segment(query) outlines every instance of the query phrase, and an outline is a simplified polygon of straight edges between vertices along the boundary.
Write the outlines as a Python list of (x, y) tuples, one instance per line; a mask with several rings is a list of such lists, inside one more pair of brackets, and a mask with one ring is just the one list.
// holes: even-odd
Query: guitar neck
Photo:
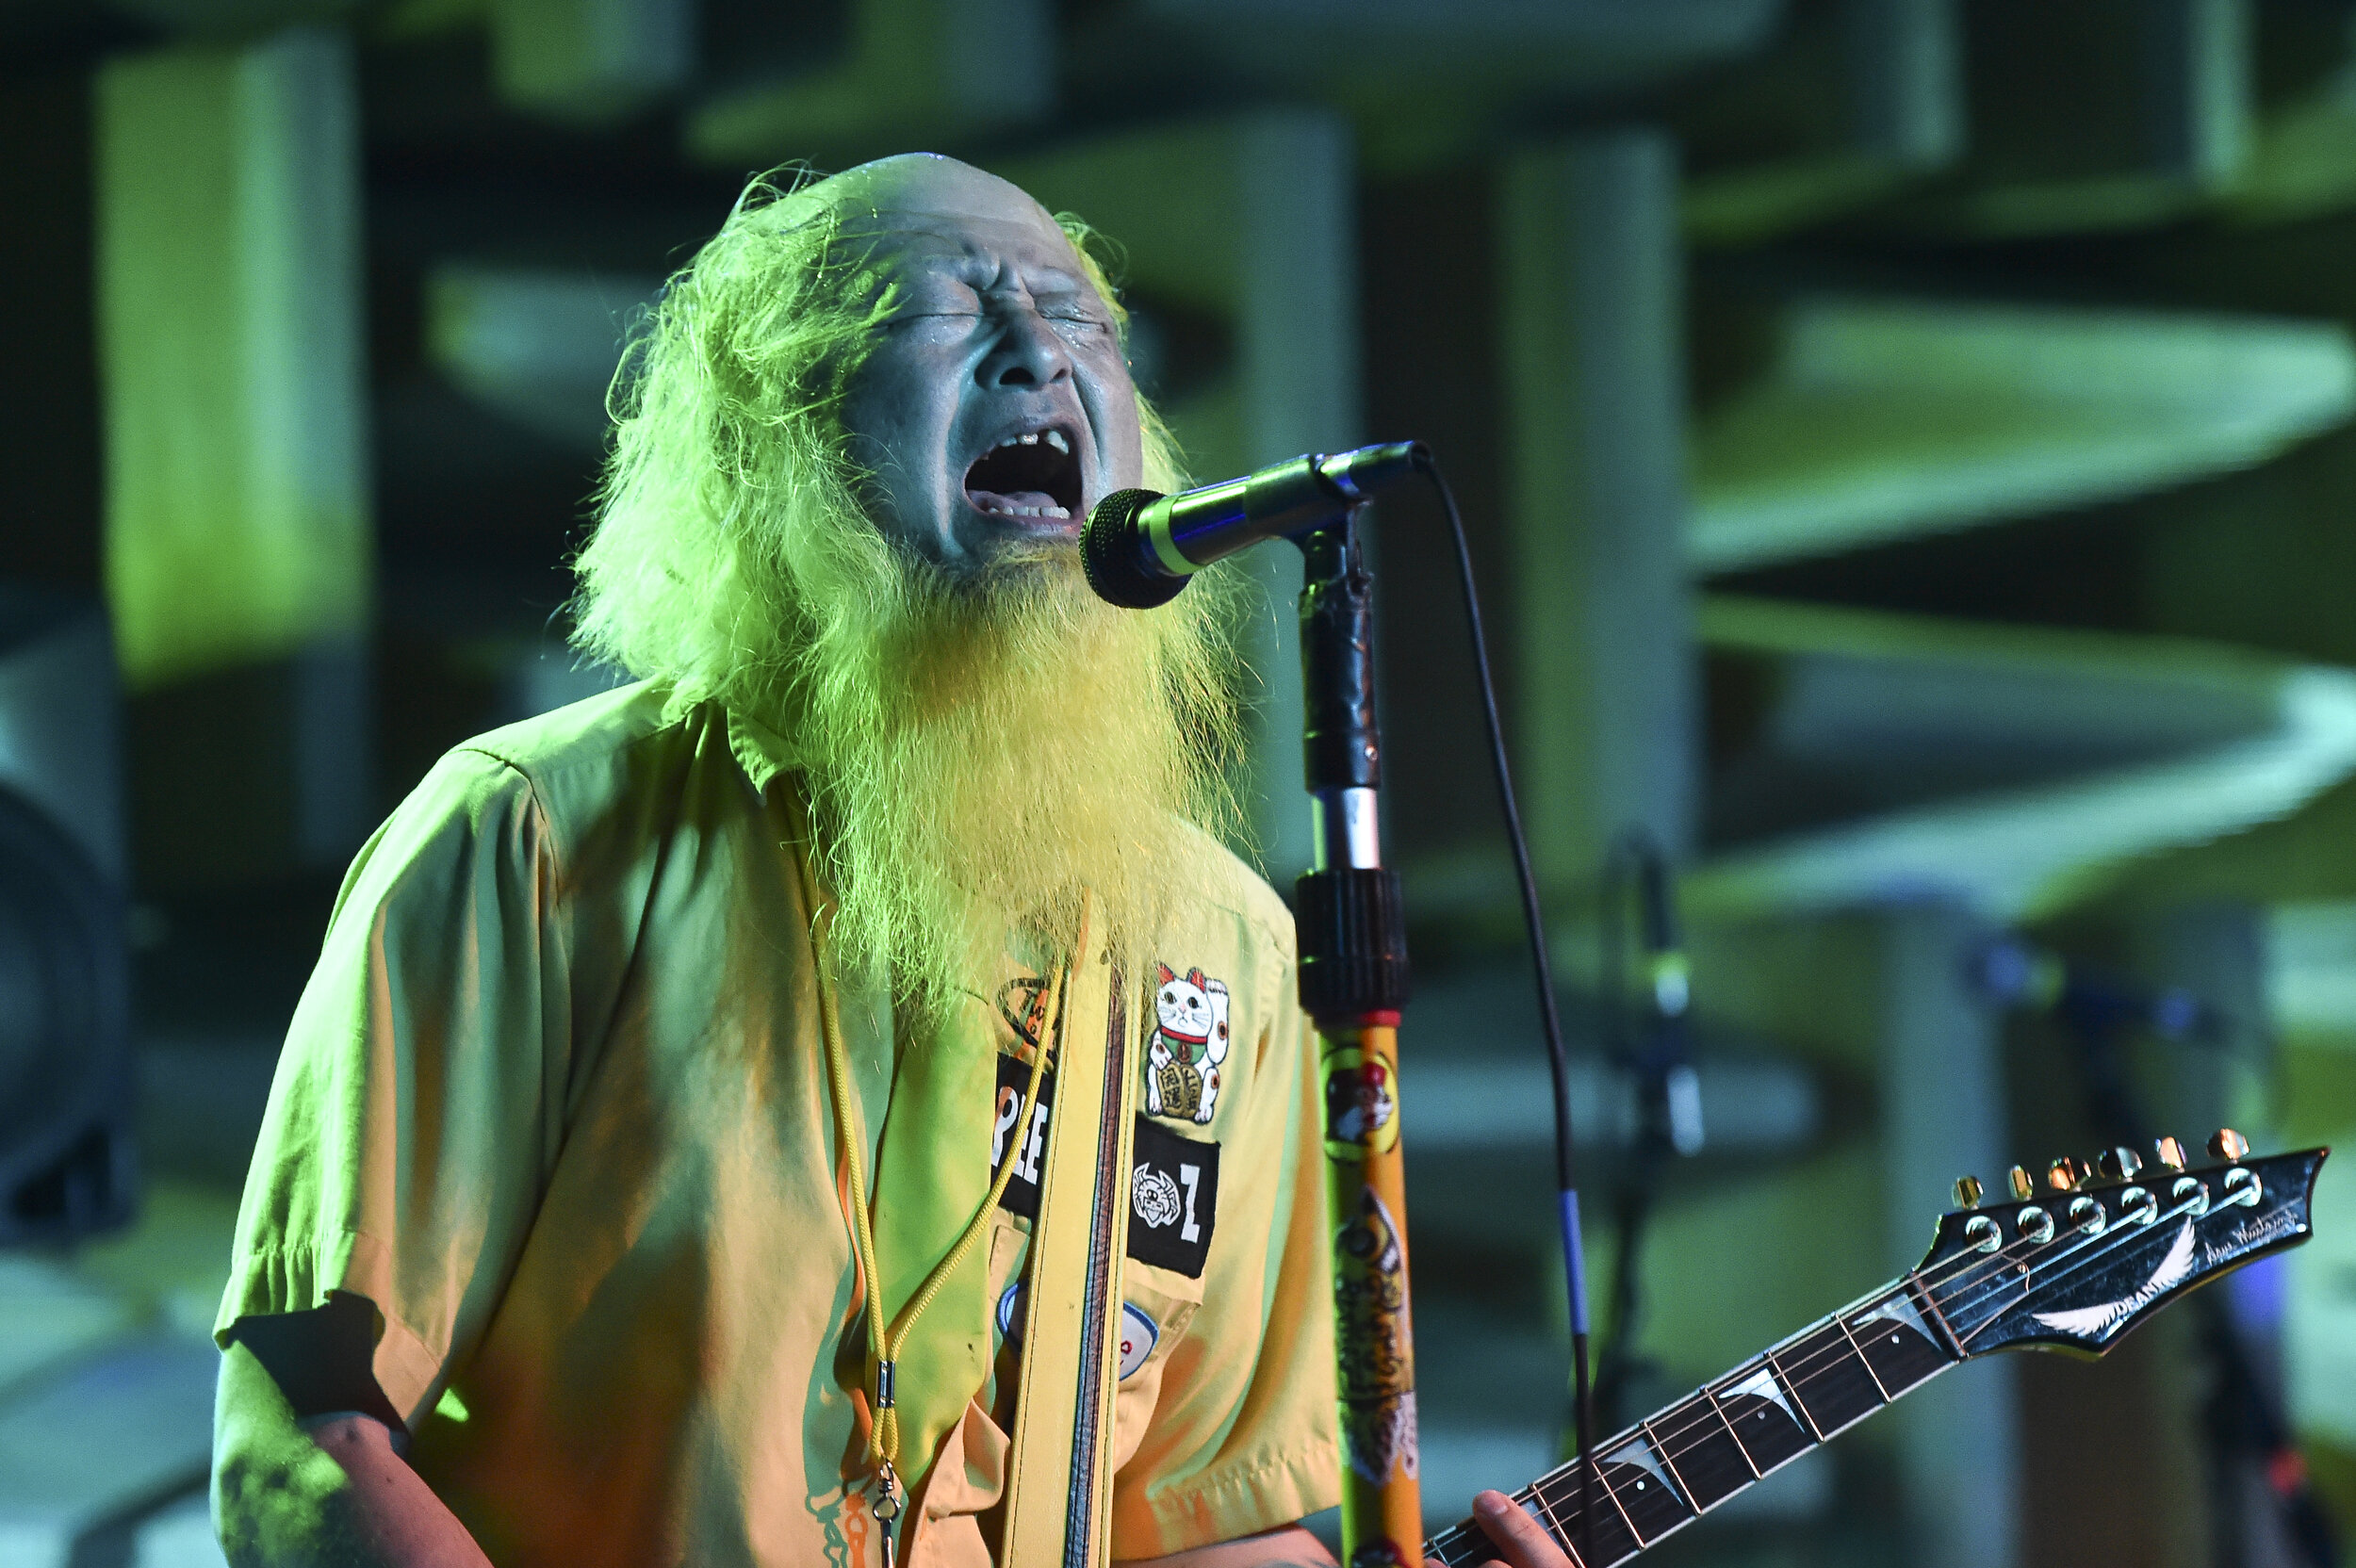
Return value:
[[(1916, 1272), (1791, 1336), (1687, 1397), (1598, 1445), (1599, 1467), (1582, 1458), (1550, 1472), (1513, 1496), (1580, 1568), (1605, 1568), (1627, 1560), (1966, 1357)], [(1496, 1554), (1484, 1531), (1467, 1519), (1425, 1544), (1426, 1561), (1446, 1568), (1489, 1561)]]

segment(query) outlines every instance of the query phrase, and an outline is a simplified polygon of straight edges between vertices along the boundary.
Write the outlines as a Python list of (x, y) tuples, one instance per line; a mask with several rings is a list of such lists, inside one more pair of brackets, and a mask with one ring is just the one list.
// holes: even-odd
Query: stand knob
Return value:
[(2186, 1168), (2187, 1161), (2182, 1144), (2172, 1136), (2165, 1136), (2156, 1140), (2155, 1149), (2159, 1164), (2167, 1169), (2181, 1172)]
[(2133, 1179), (2143, 1168), (2140, 1157), (2130, 1148), (2120, 1146), (2102, 1152), (2097, 1158), (2097, 1168), (2105, 1179), (2113, 1181), (2125, 1181)]
[(2008, 1188), (2014, 1200), (2026, 1200), (2035, 1196), (2035, 1185), (2033, 1180), (2022, 1167), (2017, 1165), (2010, 1168), (2007, 1176)]
[(2209, 1152), (2217, 1158), (2229, 1161), (2239, 1161), (2247, 1154), (2250, 1146), (2244, 1136), (2231, 1128), (2221, 1128), (2213, 1134), (2208, 1142)]
[(1958, 1207), (1967, 1209), (1975, 1208), (1979, 1205), (1983, 1191), (1982, 1185), (1976, 1176), (1966, 1174), (1955, 1179), (1953, 1189), (1955, 1202)]

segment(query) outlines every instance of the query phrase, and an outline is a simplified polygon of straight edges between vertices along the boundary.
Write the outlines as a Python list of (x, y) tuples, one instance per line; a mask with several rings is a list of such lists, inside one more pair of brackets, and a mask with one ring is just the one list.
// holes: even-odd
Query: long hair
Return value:
[[(858, 263), (838, 247), (840, 221), (820, 179), (777, 170), (749, 183), (720, 230), (669, 282), (632, 335), (608, 398), (615, 431), (597, 501), (598, 526), (577, 558), (573, 640), (589, 656), (772, 715), (783, 709), (799, 662), (824, 643), (810, 579), (835, 578), (841, 551), (886, 547), (878, 537), (842, 529), (840, 519), (858, 514), (859, 466), (849, 459), (838, 407), (888, 301), (859, 311)], [(1185, 482), (1177, 447), (1165, 422), (1140, 395), (1146, 486), (1170, 492)], [(1057, 215), (1126, 348), (1128, 317), (1098, 254), (1098, 237), (1077, 217)]]
[[(1129, 941), (1145, 940), (1161, 918), (1178, 823), (1227, 832), (1237, 819), (1227, 774), (1238, 733), (1227, 628), (1235, 601), (1219, 573), (1160, 611), (1114, 611), (1088, 594), (1073, 560), (1020, 559), (960, 582), (885, 537), (858, 501), (863, 473), (847, 454), (839, 404), (891, 300), (843, 237), (821, 184), (784, 188), (765, 177), (751, 186), (717, 236), (675, 277), (633, 341), (613, 399), (616, 424), (595, 534), (578, 557), (575, 642), (593, 655), (750, 712), (781, 729), (806, 761), (839, 937), (850, 961), (888, 963), (913, 1002), (937, 1005), (973, 973), (973, 908), (1061, 928), (1083, 886), (1094, 890)], [(1147, 484), (1172, 491), (1183, 483), (1170, 432), (1139, 399)], [(1127, 319), (1082, 222), (1057, 219), (1125, 338)]]

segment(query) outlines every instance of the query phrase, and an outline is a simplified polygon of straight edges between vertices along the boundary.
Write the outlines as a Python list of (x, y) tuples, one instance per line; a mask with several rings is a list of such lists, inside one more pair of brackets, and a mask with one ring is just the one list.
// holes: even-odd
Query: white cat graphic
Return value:
[(1206, 1124), (1211, 1120), (1220, 1084), (1220, 1069), (1230, 1049), (1230, 993), (1224, 982), (1206, 978), (1199, 968), (1181, 975), (1163, 963), (1155, 967), (1159, 985), (1155, 999), (1158, 1026), (1148, 1049), (1147, 1108), (1149, 1114)]

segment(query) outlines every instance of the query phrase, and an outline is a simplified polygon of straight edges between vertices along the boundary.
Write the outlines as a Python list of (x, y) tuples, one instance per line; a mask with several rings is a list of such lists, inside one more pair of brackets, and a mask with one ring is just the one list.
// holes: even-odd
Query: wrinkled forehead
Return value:
[(873, 286), (912, 286), (930, 280), (952, 281), (981, 290), (1020, 289), (1035, 295), (1067, 294), (1090, 288), (1084, 270), (1065, 233), (1042, 210), (986, 212), (880, 206), (859, 203), (839, 207), (832, 249), (836, 262), (871, 278)]

